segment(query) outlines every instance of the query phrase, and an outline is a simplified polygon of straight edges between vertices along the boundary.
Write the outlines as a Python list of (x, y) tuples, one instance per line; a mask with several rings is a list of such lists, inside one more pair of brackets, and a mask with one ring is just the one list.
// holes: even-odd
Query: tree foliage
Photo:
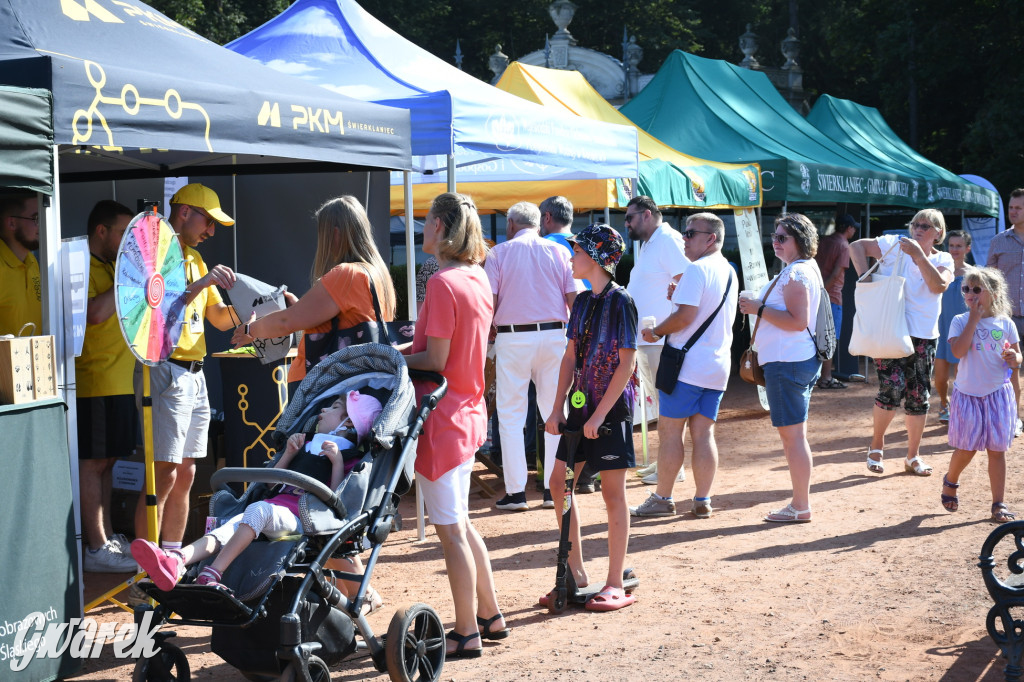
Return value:
[[(1024, 183), (1020, 170), (1024, 149), (1015, 139), (1016, 87), (1024, 78), (1019, 68), (1024, 52), (1017, 35), (1024, 15), (1024, 4), (1016, 0), (820, 0), (800, 3), (796, 0), (575, 0), (579, 7), (569, 29), (582, 46), (621, 58), (624, 27), (645, 51), (640, 71), (653, 74), (674, 48), (736, 63), (742, 58), (737, 41), (750, 23), (760, 39), (759, 61), (768, 66), (782, 65), (779, 47), (796, 12), (805, 87), (812, 101), (821, 92), (877, 108), (900, 136), (927, 157), (955, 172), (971, 172), (989, 178), (1003, 194)], [(463, 69), (486, 81), (492, 78), (487, 61), (498, 43), (512, 61), (544, 46), (544, 37), (557, 29), (547, 13), (551, 0), (521, 0), (514, 4), (478, 0), (362, 0), (362, 7), (400, 34), (449, 63), (454, 63), (457, 40), (464, 56)], [(151, 0), (150, 5), (215, 42), (226, 43), (272, 18), (290, 4), (289, 0)]]

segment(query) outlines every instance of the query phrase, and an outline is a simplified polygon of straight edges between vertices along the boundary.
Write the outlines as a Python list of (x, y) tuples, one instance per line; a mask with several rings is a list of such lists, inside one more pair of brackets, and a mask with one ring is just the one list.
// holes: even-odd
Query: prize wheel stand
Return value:
[[(182, 331), (187, 293), (187, 285), (183, 253), (176, 234), (164, 218), (154, 210), (139, 214), (130, 223), (124, 234), (116, 260), (114, 278), (116, 313), (122, 334), (132, 352), (142, 365), (142, 414), (145, 457), (145, 491), (148, 539), (158, 544), (159, 538), (155, 477), (150, 368), (166, 361), (175, 350)], [(126, 610), (131, 609), (112, 597), (146, 575), (139, 573), (86, 606), (86, 611), (109, 599)]]

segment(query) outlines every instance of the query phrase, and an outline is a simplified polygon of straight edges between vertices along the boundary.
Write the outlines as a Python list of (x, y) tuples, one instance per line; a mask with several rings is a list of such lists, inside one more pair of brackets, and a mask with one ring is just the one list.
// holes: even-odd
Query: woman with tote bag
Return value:
[(875, 359), (879, 385), (873, 412), (873, 434), (866, 461), (868, 470), (879, 474), (884, 472), (883, 456), (884, 436), (900, 403), (904, 405), (908, 444), (904, 463), (906, 471), (921, 476), (931, 475), (933, 469), (919, 458), (919, 448), (929, 407), (930, 383), (939, 329), (938, 324), (942, 296), (953, 277), (953, 258), (947, 253), (935, 248), (945, 240), (946, 227), (942, 213), (935, 209), (924, 209), (916, 214), (908, 226), (909, 236), (886, 235), (873, 239), (861, 239), (850, 245), (851, 260), (859, 276), (868, 269), (867, 257), (879, 259), (879, 275), (901, 275), (904, 279), (905, 316), (913, 349), (907, 357), (891, 359)]

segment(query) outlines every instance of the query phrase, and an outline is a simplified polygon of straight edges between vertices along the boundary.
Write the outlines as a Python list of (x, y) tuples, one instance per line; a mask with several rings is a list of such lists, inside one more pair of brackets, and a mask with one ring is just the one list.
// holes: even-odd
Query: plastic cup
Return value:
[(657, 322), (655, 316), (646, 316), (642, 318), (642, 328), (647, 329), (652, 329), (655, 327)]
[(757, 299), (757, 292), (750, 290), (743, 290), (738, 293), (741, 298), (752, 299)]

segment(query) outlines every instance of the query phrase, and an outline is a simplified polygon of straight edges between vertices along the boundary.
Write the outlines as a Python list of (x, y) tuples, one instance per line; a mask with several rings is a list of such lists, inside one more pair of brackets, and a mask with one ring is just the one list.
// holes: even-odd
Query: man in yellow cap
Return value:
[(39, 248), (38, 202), (35, 194), (19, 193), (0, 196), (0, 334), (17, 334), (24, 323), (31, 322), (35, 324), (34, 334), (41, 334), (41, 284), (39, 264), (32, 252)]
[[(225, 305), (217, 287), (231, 289), (237, 279), (232, 269), (222, 264), (209, 268), (194, 247), (214, 235), (217, 225), (233, 225), (235, 221), (221, 209), (219, 197), (213, 190), (198, 183), (183, 186), (172, 198), (169, 223), (176, 232), (183, 251), (187, 285), (185, 319), (179, 343), (168, 361), (150, 369), (155, 472), (161, 545), (166, 549), (179, 549), (185, 532), (189, 509), (189, 495), (195, 473), (195, 459), (206, 456), (210, 414), (207, 386), (202, 367), (206, 352), (204, 319), (225, 332), (238, 324), (238, 318), (231, 306)], [(135, 518), (136, 536), (147, 538), (145, 496), (140, 496)], [(138, 363), (134, 371), (136, 401), (141, 412), (142, 384), (142, 368)]]

